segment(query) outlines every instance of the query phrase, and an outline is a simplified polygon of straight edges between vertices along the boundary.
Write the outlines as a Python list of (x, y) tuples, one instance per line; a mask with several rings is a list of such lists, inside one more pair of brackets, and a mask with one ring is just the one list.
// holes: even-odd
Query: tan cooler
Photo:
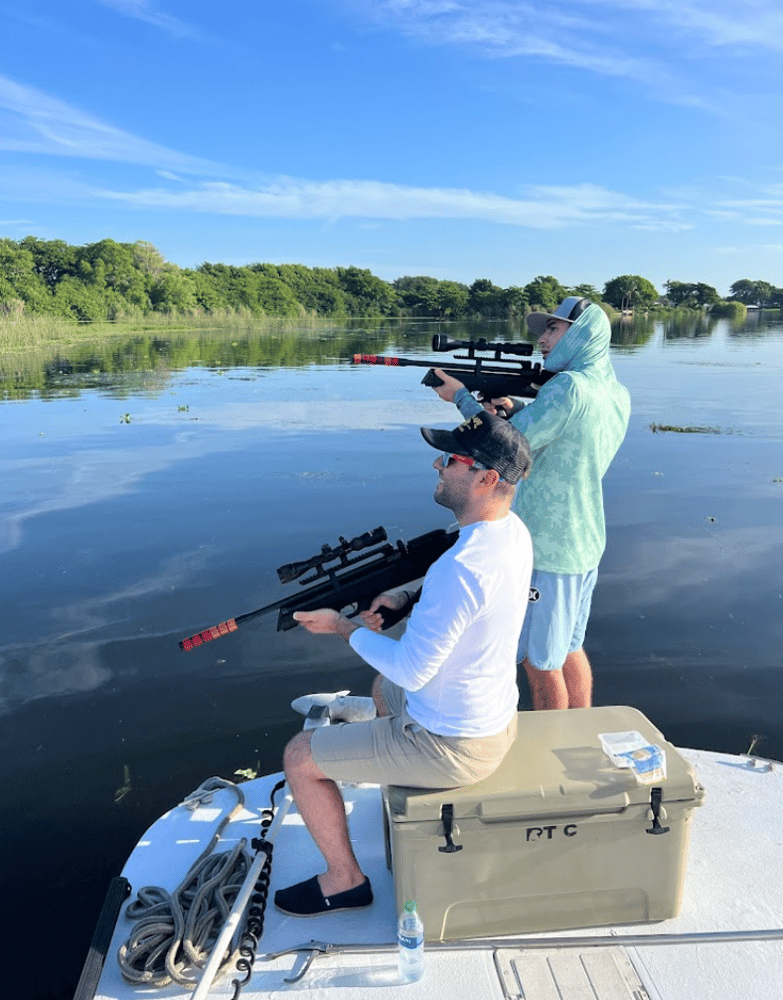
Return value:
[[(466, 788), (438, 791), (392, 786), (384, 789), (388, 862), (392, 866), (398, 913), (407, 899), (416, 899), (428, 940), (491, 936), (667, 919), (677, 915), (681, 901), (692, 810), (703, 802), (704, 792), (688, 762), (638, 710), (623, 705), (585, 709), (520, 713), (518, 738), (498, 770), (487, 779)], [(597, 734), (634, 730), (665, 751), (667, 777), (651, 785), (639, 784), (631, 771), (615, 766), (603, 750)]]

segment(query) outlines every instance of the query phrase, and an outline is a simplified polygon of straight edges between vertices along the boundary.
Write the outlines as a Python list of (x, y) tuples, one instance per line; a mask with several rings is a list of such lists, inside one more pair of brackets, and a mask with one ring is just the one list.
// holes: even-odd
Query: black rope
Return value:
[(261, 835), (250, 842), (256, 853), (263, 851), (266, 855), (251, 897), (244, 929), (240, 939), (238, 950), (239, 957), (236, 961), (236, 972), (244, 978), (235, 978), (231, 983), (235, 990), (230, 1000), (239, 1000), (242, 989), (251, 977), (259, 940), (262, 936), (271, 878), (273, 844), (265, 840), (266, 834), (274, 818), (275, 796), (286, 784), (284, 779), (275, 785), (271, 794), (271, 807), (263, 810), (261, 814)]

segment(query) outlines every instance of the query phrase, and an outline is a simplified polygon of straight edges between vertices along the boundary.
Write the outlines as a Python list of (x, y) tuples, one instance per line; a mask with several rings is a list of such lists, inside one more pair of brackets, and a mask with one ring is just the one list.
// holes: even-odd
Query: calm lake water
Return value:
[[(283, 744), (302, 725), (289, 703), (303, 692), (346, 688), (367, 694), (372, 674), (340, 640), (275, 630), (276, 615), (261, 618), (228, 636), (186, 654), (177, 645), (184, 636), (282, 597), (275, 568), (383, 524), (391, 541), (449, 525), (449, 514), (433, 503), (435, 453), (421, 440), (418, 426), (456, 426), (458, 412), (419, 384), (425, 370), (369, 368), (346, 363), (355, 351), (428, 357), (432, 333), (500, 340), (522, 339), (519, 327), (394, 322), (260, 336), (256, 329), (130, 336), (0, 370), (0, 561), (0, 736), (4, 818), (3, 881), (14, 919), (5, 921), (7, 997), (66, 1000), (73, 993), (108, 883), (150, 823), (213, 773), (232, 778), (236, 769), (279, 770)], [(740, 753), (758, 736), (757, 753), (783, 760), (783, 447), (783, 324), (778, 317), (753, 317), (746, 323), (638, 320), (616, 327), (612, 360), (634, 403), (629, 433), (604, 482), (609, 536), (585, 646), (594, 664), (596, 704), (631, 704), (640, 709), (676, 744)], [(652, 424), (696, 428), (699, 432), (652, 431)]]

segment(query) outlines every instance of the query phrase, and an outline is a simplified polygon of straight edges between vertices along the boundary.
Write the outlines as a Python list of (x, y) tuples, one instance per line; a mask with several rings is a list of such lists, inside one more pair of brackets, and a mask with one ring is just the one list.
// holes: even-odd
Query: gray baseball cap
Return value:
[(538, 339), (544, 332), (548, 321), (555, 319), (571, 323), (579, 317), (591, 303), (590, 299), (576, 296), (572, 296), (563, 300), (558, 306), (553, 313), (531, 312), (526, 318), (527, 325), (532, 334)]

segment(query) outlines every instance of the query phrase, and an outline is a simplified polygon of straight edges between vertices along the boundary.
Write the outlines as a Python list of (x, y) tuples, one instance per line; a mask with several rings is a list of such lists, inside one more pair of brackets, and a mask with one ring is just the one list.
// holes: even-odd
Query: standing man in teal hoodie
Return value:
[[(531, 596), (520, 641), (519, 656), (527, 675), (534, 709), (586, 708), (591, 704), (592, 672), (583, 644), (597, 572), (606, 541), (602, 478), (625, 437), (630, 413), (629, 391), (618, 382), (609, 357), (611, 327), (603, 308), (585, 298), (568, 297), (551, 314), (534, 312), (527, 316), (527, 326), (538, 339), (546, 370), (558, 374), (544, 385), (529, 406), (514, 398), (494, 399), (482, 405), (492, 413), (501, 407), (529, 442), (534, 457), (530, 475), (517, 492), (513, 509), (527, 526), (533, 539), (534, 559)], [(460, 382), (435, 369), (444, 384), (434, 389), (442, 399), (454, 402), (466, 418), (483, 407)]]

